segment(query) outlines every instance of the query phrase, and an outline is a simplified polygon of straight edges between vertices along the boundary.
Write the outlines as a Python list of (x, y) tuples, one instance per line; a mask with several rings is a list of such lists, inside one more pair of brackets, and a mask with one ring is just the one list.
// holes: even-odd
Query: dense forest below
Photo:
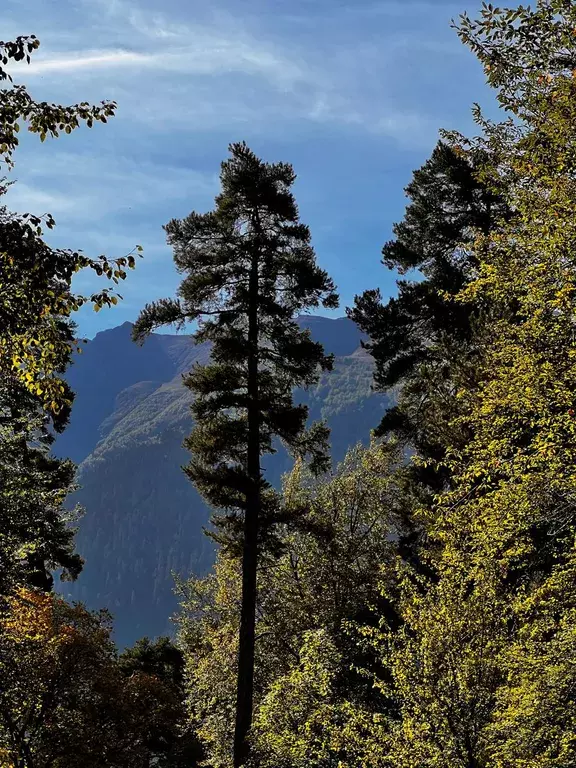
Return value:
[[(368, 286), (336, 320), (322, 317), (341, 306), (336, 284), (318, 260), (294, 195), (295, 171), (289, 163), (260, 159), (245, 142), (230, 143), (213, 209), (169, 221), (164, 228), (180, 283), (174, 295), (144, 305), (133, 323), (114, 328), (83, 345), (73, 319), (80, 308), (112, 311), (143, 250), (139, 245), (119, 259), (54, 248), (45, 238), (53, 217), (0, 209), (0, 768), (575, 768), (576, 764), (576, 5), (572, 0), (537, 0), (534, 7), (499, 8), (484, 2), (476, 19), (464, 14), (454, 26), (462, 43), (477, 57), (502, 111), (496, 122), (475, 106), (476, 137), (446, 130), (406, 188), (407, 208), (382, 250), (382, 265), (399, 277), (394, 298)], [(33, 35), (0, 43), (0, 164), (17, 167), (20, 130), (60, 140), (82, 126), (101, 130), (117, 110), (114, 102), (65, 106), (36, 100), (10, 77), (14, 62), (29, 63), (40, 43)], [(75, 291), (78, 272), (96, 289), (87, 295)], [(165, 631), (174, 610), (173, 636), (138, 637)]]

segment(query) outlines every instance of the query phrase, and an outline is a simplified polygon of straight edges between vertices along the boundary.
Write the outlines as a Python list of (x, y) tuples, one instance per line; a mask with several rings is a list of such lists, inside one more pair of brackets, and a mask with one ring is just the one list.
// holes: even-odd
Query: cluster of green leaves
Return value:
[(0, 42), (0, 82), (3, 86), (0, 92), (0, 163), (6, 163), (9, 167), (13, 167), (13, 154), (19, 144), (18, 134), (22, 125), (26, 125), (31, 133), (37, 133), (43, 142), (48, 135), (55, 138), (63, 131), (68, 134), (83, 123), (90, 127), (96, 122), (107, 123), (107, 118), (114, 115), (117, 106), (114, 102), (104, 101), (97, 105), (91, 105), (87, 102), (68, 106), (37, 101), (32, 98), (25, 86), (15, 84), (7, 66), (16, 62), (30, 62), (31, 54), (40, 47), (40, 42), (35, 35), (17, 37), (14, 41)]
[[(281, 537), (282, 555), (265, 557), (259, 566), (257, 614), (257, 657), (255, 687), (254, 764), (265, 766), (313, 765), (321, 752), (330, 752), (311, 737), (328, 716), (335, 725), (346, 712), (359, 705), (370, 722), (382, 701), (371, 693), (372, 681), (353, 669), (375, 655), (359, 645), (350, 625), (371, 616), (370, 607), (380, 603), (380, 566), (393, 561), (394, 548), (390, 536), (395, 527), (395, 500), (398, 490), (393, 468), (400, 462), (396, 448), (375, 445), (353, 449), (333, 476), (317, 479), (299, 462), (286, 480), (283, 495), (286, 510), (299, 520), (299, 526), (284, 525)], [(184, 650), (189, 707), (192, 721), (207, 750), (209, 764), (215, 768), (230, 766), (234, 715), (234, 691), (240, 599), (239, 562), (220, 554), (214, 573), (203, 579), (194, 578), (180, 585), (182, 607), (179, 617), (179, 645)]]
[[(116, 283), (126, 277), (125, 267), (135, 267), (134, 252), (117, 259), (110, 259), (104, 256), (92, 259), (79, 252), (51, 248), (43, 239), (42, 225), (52, 228), (55, 222), (49, 214), (41, 217), (30, 213), (16, 215), (1, 207), (0, 215), (0, 375), (13, 375), (31, 392), (39, 397), (42, 407), (52, 414), (70, 406), (70, 395), (60, 375), (71, 360), (73, 338), (69, 321), (72, 312), (91, 301), (95, 310), (117, 303), (118, 298), (108, 288), (86, 297), (73, 292), (71, 285), (73, 275), (83, 269), (90, 269)], [(37, 37), (30, 36), (0, 43), (0, 83), (5, 84), (0, 91), (0, 163), (12, 168), (21, 124), (25, 125), (43, 141), (47, 135), (57, 138), (60, 130), (69, 133), (84, 123), (91, 127), (94, 122), (106, 122), (108, 117), (114, 115), (116, 105), (110, 101), (94, 107), (87, 103), (65, 106), (34, 100), (24, 85), (15, 85), (8, 68), (12, 63), (30, 60), (30, 55), (40, 46)], [(6, 190), (5, 182), (0, 189), (2, 195)]]
[[(0, 287), (2, 294), (0, 305), (0, 372), (3, 377), (12, 377), (37, 398), (41, 406), (48, 414), (55, 415), (62, 410), (70, 410), (71, 395), (62, 375), (71, 360), (74, 349), (73, 327), (70, 322), (71, 314), (87, 303), (91, 303), (96, 311), (105, 306), (115, 305), (119, 298), (108, 287), (87, 297), (72, 290), (72, 279), (81, 269), (89, 269), (115, 283), (126, 278), (126, 267), (135, 268), (134, 253), (112, 260), (104, 256), (92, 259), (79, 252), (51, 248), (44, 240), (40, 219), (30, 214), (19, 216), (0, 208)], [(47, 221), (48, 226), (54, 226), (50, 216)]]

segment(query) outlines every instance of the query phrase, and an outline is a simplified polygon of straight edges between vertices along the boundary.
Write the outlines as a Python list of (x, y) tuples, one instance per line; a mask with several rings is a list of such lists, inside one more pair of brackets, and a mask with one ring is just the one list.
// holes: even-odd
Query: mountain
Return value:
[[(79, 523), (78, 549), (86, 561), (85, 570), (75, 584), (63, 583), (61, 589), (69, 598), (86, 602), (90, 608), (106, 607), (115, 615), (116, 639), (120, 645), (130, 644), (143, 634), (153, 636), (171, 631), (169, 618), (178, 605), (173, 594), (173, 574), (206, 573), (214, 559), (213, 542), (202, 532), (209, 522), (209, 511), (180, 468), (189, 460), (181, 444), (191, 429), (190, 394), (180, 379), (195, 363), (208, 361), (209, 346), (193, 344), (189, 336), (153, 334), (141, 348), (131, 342), (131, 324), (127, 324), (98, 334), (83, 350), (70, 369), (68, 379), (76, 395), (69, 429), (55, 441), (55, 452), (79, 463), (78, 482), (81, 487), (73, 499), (86, 509)], [(370, 430), (379, 423), (387, 399), (371, 391), (372, 360), (360, 347), (361, 333), (349, 319), (311, 316), (299, 319), (301, 326), (310, 328), (313, 337), (336, 355), (335, 369), (307, 392), (296, 392), (297, 400), (308, 403), (311, 419), (325, 418), (331, 428), (331, 444), (334, 461), (340, 461), (349, 446), (368, 439)], [(284, 450), (264, 461), (266, 477), (276, 486), (291, 465)]]

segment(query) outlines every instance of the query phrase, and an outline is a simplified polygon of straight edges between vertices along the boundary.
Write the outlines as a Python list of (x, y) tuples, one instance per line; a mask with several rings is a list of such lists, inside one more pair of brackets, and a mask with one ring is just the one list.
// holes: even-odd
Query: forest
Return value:
[[(0, 210), (0, 767), (5, 768), (567, 768), (576, 767), (576, 7), (574, 0), (537, 0), (533, 7), (500, 8), (484, 2), (476, 17), (463, 13), (453, 25), (462, 44), (478, 59), (499, 106), (501, 120), (490, 119), (474, 105), (476, 136), (442, 128), (436, 148), (408, 184), (406, 213), (381, 251), (382, 267), (400, 275), (393, 299), (368, 288), (344, 311), (366, 338), (362, 346), (373, 362), (373, 389), (387, 398), (384, 415), (342, 461), (332, 462), (327, 421), (315, 420), (296, 393), (313, 389), (332, 375), (335, 357), (296, 318), (340, 305), (336, 284), (316, 260), (310, 228), (300, 220), (291, 164), (260, 159), (244, 142), (232, 143), (220, 169), (220, 191), (211, 210), (168, 221), (164, 230), (181, 281), (176, 295), (143, 306), (131, 332), (136, 346), (159, 328), (193, 329), (193, 341), (209, 351), (183, 376), (194, 426), (186, 439), (186, 477), (211, 509), (216, 562), (210, 573), (175, 580), (179, 604), (173, 637), (146, 638), (120, 650), (112, 640), (113, 616), (64, 599), (55, 581), (75, 581), (84, 565), (74, 537), (81, 510), (70, 501), (78, 487), (75, 463), (51, 450), (74, 409), (74, 392), (65, 375), (82, 345), (74, 319), (81, 306), (110, 311), (121, 299), (118, 290), (145, 254), (138, 244), (127, 255), (93, 257), (48, 245), (53, 216)], [(59, 142), (81, 126), (112, 132), (116, 103), (61, 105), (37, 101), (11, 77), (12, 64), (32, 60), (40, 41), (32, 35), (0, 43), (0, 161), (7, 193), (23, 130)], [(281, 449), (292, 458), (279, 488), (266, 474), (266, 461)], [(94, 275), (95, 291), (80, 294), (74, 281), (77, 274)]]

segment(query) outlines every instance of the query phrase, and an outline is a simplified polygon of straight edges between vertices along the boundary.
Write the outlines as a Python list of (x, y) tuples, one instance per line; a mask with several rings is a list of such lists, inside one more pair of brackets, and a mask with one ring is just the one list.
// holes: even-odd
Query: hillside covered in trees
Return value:
[[(70, 498), (86, 510), (78, 525), (77, 546), (86, 562), (79, 580), (62, 584), (62, 592), (95, 608), (107, 607), (114, 614), (115, 639), (122, 647), (145, 635), (154, 636), (174, 631), (170, 618), (177, 609), (173, 574), (205, 574), (214, 563), (215, 548), (202, 529), (209, 524), (209, 510), (181, 470), (188, 457), (182, 442), (191, 429), (190, 398), (181, 378), (197, 362), (207, 361), (210, 349), (206, 344), (196, 348), (188, 335), (154, 334), (141, 348), (131, 342), (131, 324), (100, 333), (84, 346), (67, 373), (67, 380), (76, 396), (69, 426), (55, 442), (54, 452), (77, 461), (79, 490)], [(386, 404), (387, 396), (371, 391), (373, 360), (361, 346), (362, 335), (351, 320), (310, 316), (299, 320), (336, 358), (333, 373), (324, 375), (317, 385), (296, 395), (309, 406), (311, 419), (325, 419), (331, 430), (330, 443), (334, 463), (341, 462), (350, 446), (369, 440), (370, 429), (381, 420)], [(282, 475), (291, 468), (289, 456), (282, 450), (266, 463), (267, 478), (279, 488)]]
[[(316, 258), (310, 228), (300, 219), (291, 164), (260, 159), (244, 142), (230, 144), (213, 209), (170, 220), (164, 227), (180, 282), (175, 294), (143, 306), (135, 322), (97, 336), (79, 357), (74, 315), (83, 305), (98, 310), (118, 304), (117, 286), (137, 264), (140, 247), (116, 258), (52, 248), (43, 237), (53, 218), (0, 211), (0, 765), (9, 768), (192, 768), (571, 768), (576, 762), (576, 5), (572, 0), (538, 0), (534, 7), (498, 8), (484, 2), (476, 18), (464, 14), (455, 25), (459, 38), (478, 59), (502, 111), (497, 122), (475, 107), (476, 137), (447, 130), (407, 187), (407, 211), (382, 251), (382, 266), (399, 274), (397, 295), (388, 300), (372, 285), (356, 297), (344, 320), (324, 320), (320, 313), (339, 308), (337, 286)], [(9, 166), (17, 160), (18, 135), (24, 126), (42, 140), (112, 118), (116, 104), (62, 106), (34, 101), (24, 86), (13, 86), (6, 68), (35, 54), (36, 37), (0, 43), (0, 161)], [(120, 595), (118, 609), (132, 621), (140, 609), (159, 623), (169, 571), (177, 565), (175, 637), (144, 638), (120, 651), (113, 641), (110, 613), (67, 599), (68, 584), (87, 578), (92, 600)], [(76, 293), (72, 278), (79, 272), (100, 277), (99, 291)], [(154, 333), (163, 327), (193, 330), (190, 337)], [(210, 509), (209, 540), (198, 532)], [(74, 498), (90, 506), (82, 523)]]

